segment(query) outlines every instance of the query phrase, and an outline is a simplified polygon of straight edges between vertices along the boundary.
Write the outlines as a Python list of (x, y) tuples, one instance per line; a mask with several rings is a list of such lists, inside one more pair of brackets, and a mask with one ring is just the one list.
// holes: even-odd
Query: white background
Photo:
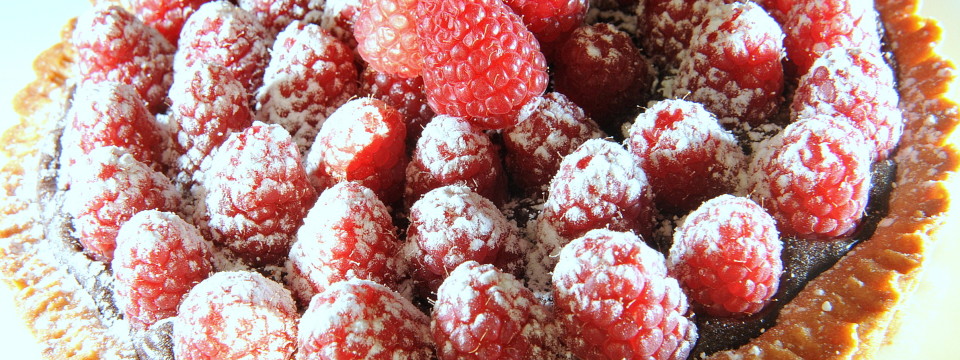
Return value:
[[(960, 274), (960, 262), (953, 257), (960, 256), (960, 245), (953, 232), (947, 232), (929, 262), (939, 267), (927, 274), (927, 280), (920, 287), (918, 294), (907, 304), (911, 316), (907, 317), (893, 347), (883, 349), (881, 359), (915, 358), (928, 359), (957, 359), (956, 350), (947, 348), (956, 346), (955, 332), (960, 323), (960, 310), (956, 307), (960, 296), (960, 282), (952, 278)], [(89, 7), (86, 0), (27, 0), (19, 1), (5, 0), (0, 3), (0, 128), (7, 129), (17, 117), (9, 104), (15, 93), (33, 78), (31, 63), (36, 55), (59, 40), (59, 30), (68, 19)], [(0, 345), (4, 358), (30, 360), (39, 358), (40, 348), (13, 309), (13, 292), (0, 284)], [(960, 13), (960, 2), (952, 0), (928, 0), (921, 8), (922, 14), (943, 19), (946, 35), (942, 48), (950, 58), (960, 60), (960, 21), (955, 16)], [(953, 89), (954, 99), (959, 99), (957, 89)]]

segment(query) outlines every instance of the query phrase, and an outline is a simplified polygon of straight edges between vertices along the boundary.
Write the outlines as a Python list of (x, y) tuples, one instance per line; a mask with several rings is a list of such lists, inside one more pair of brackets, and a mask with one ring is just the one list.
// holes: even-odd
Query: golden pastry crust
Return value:
[[(941, 33), (940, 27), (915, 15), (919, 0), (876, 0), (896, 62), (902, 106), (908, 123), (897, 154), (897, 185), (891, 195), (890, 213), (880, 224), (873, 237), (858, 246), (833, 267), (809, 283), (791, 303), (785, 305), (775, 325), (745, 346), (715, 354), (709, 358), (815, 359), (868, 357), (879, 349), (896, 324), (897, 311), (902, 301), (916, 286), (927, 248), (936, 241), (950, 204), (950, 198), (945, 183), (960, 165), (960, 155), (948, 140), (958, 123), (958, 106), (944, 96), (953, 78), (951, 65), (932, 50)], [(40, 211), (34, 183), (39, 176), (41, 144), (66, 106), (68, 82), (71, 77), (73, 52), (66, 40), (39, 56), (34, 65), (38, 78), (21, 92), (15, 100), (16, 111), (23, 116), (20, 123), (2, 134), (1, 163), (3, 200), (0, 206), (0, 272), (7, 283), (15, 289), (18, 309), (41, 344), (44, 357), (62, 359), (135, 358), (127, 333), (117, 331), (101, 320), (92, 299), (65, 270), (35, 254), (34, 244), (43, 239), (43, 230), (38, 221)], [(72, 23), (64, 27), (65, 39), (72, 30)]]

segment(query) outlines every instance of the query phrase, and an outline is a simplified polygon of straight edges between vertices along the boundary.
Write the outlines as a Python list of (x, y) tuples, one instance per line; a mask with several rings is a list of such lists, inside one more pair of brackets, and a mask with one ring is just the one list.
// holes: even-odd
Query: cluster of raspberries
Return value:
[[(747, 317), (771, 305), (783, 273), (781, 237), (829, 242), (857, 231), (871, 186), (871, 163), (889, 158), (904, 129), (892, 73), (881, 55), (876, 13), (869, 1), (619, 0), (287, 0), (191, 1), (129, 0), (124, 7), (101, 5), (80, 17), (73, 35), (78, 83), (62, 138), (60, 183), (76, 237), (90, 257), (111, 265), (117, 302), (135, 332), (148, 332), (172, 321), (172, 350), (177, 359), (401, 358), (422, 359), (687, 358), (698, 339), (695, 317)], [(603, 20), (612, 11), (638, 20), (634, 29)]]

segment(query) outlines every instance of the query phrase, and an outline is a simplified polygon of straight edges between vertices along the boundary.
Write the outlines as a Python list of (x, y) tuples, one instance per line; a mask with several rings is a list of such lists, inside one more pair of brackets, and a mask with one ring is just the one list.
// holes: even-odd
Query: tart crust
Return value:
[[(894, 332), (902, 301), (916, 288), (927, 250), (937, 243), (951, 200), (946, 185), (960, 165), (960, 153), (949, 140), (958, 122), (958, 105), (944, 96), (954, 76), (953, 66), (933, 51), (942, 31), (936, 24), (916, 15), (919, 0), (876, 0), (895, 62), (906, 128), (895, 158), (898, 164), (896, 185), (892, 193), (889, 214), (881, 222), (873, 237), (857, 246), (830, 269), (813, 280), (780, 312), (777, 324), (743, 347), (713, 354), (710, 359), (764, 358), (769, 359), (810, 359), (871, 357)], [(73, 53), (67, 41), (75, 23), (70, 21), (64, 29), (63, 41), (41, 54), (33, 64), (38, 78), (17, 95), (14, 105), (22, 120), (2, 135), (0, 150), (0, 185), (4, 195), (0, 207), (0, 277), (15, 290), (17, 308), (40, 343), (43, 357), (60, 359), (137, 358), (127, 332), (103, 321), (92, 298), (64, 268), (50, 257), (38, 256), (37, 244), (45, 240), (36, 181), (41, 177), (42, 150), (68, 103)]]

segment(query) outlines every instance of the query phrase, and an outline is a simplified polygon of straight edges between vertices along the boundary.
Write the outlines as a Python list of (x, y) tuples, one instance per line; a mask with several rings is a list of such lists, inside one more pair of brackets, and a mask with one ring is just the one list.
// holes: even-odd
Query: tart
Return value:
[[(890, 179), (875, 183), (883, 203), (875, 216), (862, 221), (875, 229), (849, 250), (833, 251), (838, 260), (825, 271), (795, 275), (813, 278), (795, 285), (795, 297), (771, 307), (777, 309), (771, 320), (759, 320), (744, 343), (692, 349), (691, 357), (726, 358), (844, 358), (872, 356), (896, 330), (901, 304), (915, 288), (930, 247), (937, 245), (951, 199), (945, 185), (958, 165), (958, 155), (949, 140), (958, 120), (957, 105), (943, 96), (952, 80), (952, 66), (932, 50), (941, 30), (915, 15), (916, 2), (878, 0), (876, 6), (883, 23), (887, 58), (895, 71), (905, 126), (900, 141), (889, 157), (890, 168), (874, 172)], [(68, 39), (40, 55), (34, 64), (39, 78), (19, 94), (14, 105), (23, 118), (14, 128), (4, 133), (4, 211), (2, 268), (5, 278), (18, 292), (18, 306), (44, 347), (44, 356), (52, 358), (150, 358), (153, 350), (169, 351), (169, 330), (177, 321), (161, 322), (156, 331), (138, 332), (113, 301), (113, 274), (102, 257), (110, 253), (85, 251), (78, 247), (58, 206), (64, 175), (57, 170), (64, 119), (77, 99), (75, 64), (79, 55)], [(292, 132), (291, 148), (307, 149), (313, 136), (326, 130), (304, 127)], [(300, 182), (323, 183), (337, 164), (313, 163), (320, 175)], [(743, 327), (738, 320), (718, 320), (713, 332), (721, 334)], [(371, 288), (383, 291), (383, 286), (360, 284), (330, 286), (331, 290), (347, 292)], [(448, 294), (450, 287), (412, 271), (431, 290)], [(538, 207), (517, 206), (511, 219), (520, 224), (526, 210), (536, 214)], [(652, 224), (631, 227), (643, 238), (656, 238)], [(276, 259), (240, 256), (239, 263), (276, 263)], [(279, 279), (291, 276), (268, 266), (252, 266)], [(509, 261), (492, 263), (521, 277), (525, 276)], [(480, 201), (479, 207), (508, 206), (502, 197), (493, 203)], [(377, 197), (395, 196), (398, 190), (387, 186)], [(555, 51), (545, 51), (551, 59), (564, 57), (562, 47)], [(289, 317), (292, 300), (276, 306)], [(222, 261), (213, 265), (223, 271), (235, 266)], [(65, 39), (72, 37), (75, 22), (66, 26)], [(238, 83), (252, 88), (257, 76)], [(701, 327), (700, 339), (712, 337), (706, 327)], [(243, 253), (224, 241), (216, 246)], [(224, 169), (196, 164), (207, 171), (229, 171)], [(422, 316), (413, 314), (407, 324), (423, 321)], [(424, 76), (429, 86), (444, 81)], [(608, 133), (617, 131), (606, 122), (600, 124)], [(534, 79), (528, 86), (536, 89), (544, 80)], [(498, 120), (489, 120), (484, 127), (499, 127)], [(306, 307), (310, 297), (302, 296), (300, 307)], [(210, 222), (202, 217), (187, 220), (199, 223)], [(430, 104), (435, 110), (451, 104)], [(804, 251), (805, 245), (790, 249), (786, 251)], [(476, 194), (459, 188), (451, 192)], [(586, 238), (606, 237), (591, 232)], [(542, 308), (530, 310), (541, 317)], [(699, 315), (701, 325), (710, 317)], [(424, 135), (436, 130), (425, 126)], [(271, 138), (275, 128), (262, 137)], [(317, 194), (299, 194), (306, 199)], [(424, 61), (446, 61), (441, 57)], [(267, 103), (263, 98), (248, 100)], [(482, 195), (495, 200), (497, 195)], [(497, 271), (487, 266), (485, 272)]]

